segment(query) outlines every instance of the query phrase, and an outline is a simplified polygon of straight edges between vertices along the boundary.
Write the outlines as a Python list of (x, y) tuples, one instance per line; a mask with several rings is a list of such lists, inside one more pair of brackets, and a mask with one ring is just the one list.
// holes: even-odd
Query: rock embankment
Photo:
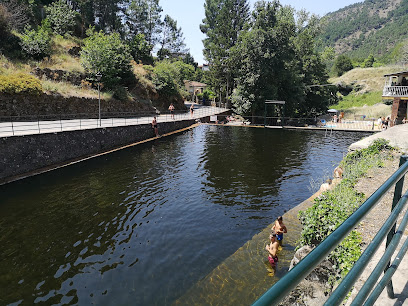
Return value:
[(404, 124), (402, 125), (398, 125), (381, 132), (372, 135), (352, 144), (349, 149), (352, 151), (360, 149), (366, 148), (372, 144), (376, 139), (382, 138), (388, 140), (390, 145), (394, 147), (398, 147), (402, 152), (408, 152), (408, 124)]

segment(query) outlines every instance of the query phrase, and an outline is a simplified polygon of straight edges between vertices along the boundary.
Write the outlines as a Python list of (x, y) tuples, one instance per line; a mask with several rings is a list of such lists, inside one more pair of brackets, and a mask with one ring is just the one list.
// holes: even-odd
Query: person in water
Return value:
[(273, 268), (277, 266), (276, 265), (278, 261), (277, 250), (278, 252), (279, 243), (277, 240), (277, 236), (275, 232), (272, 232), (270, 236), (269, 235), (270, 240), (270, 244), (265, 247), (266, 251), (269, 251), (268, 260)]
[(282, 245), (283, 235), (283, 233), (287, 233), (287, 229), (284, 223), (283, 224), (283, 220), (282, 216), (279, 216), (275, 222), (274, 227), (273, 225), (272, 229), (276, 234), (277, 241), (278, 241), (280, 245)]

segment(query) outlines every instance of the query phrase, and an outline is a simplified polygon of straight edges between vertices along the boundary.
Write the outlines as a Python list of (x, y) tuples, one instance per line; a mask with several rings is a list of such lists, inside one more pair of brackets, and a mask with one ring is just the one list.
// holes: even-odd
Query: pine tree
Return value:
[(166, 15), (164, 19), (161, 36), (160, 45), (160, 50), (158, 51), (158, 55), (159, 59), (163, 59), (167, 57), (171, 57), (174, 58), (179, 57), (186, 54), (187, 50), (185, 48), (184, 37), (181, 28), (177, 28), (177, 22), (168, 15)]
[[(249, 18), (249, 6), (247, 0), (206, 0), (204, 5), (205, 11), (205, 18), (200, 26), (201, 31), (207, 36), (204, 40), (204, 56), (209, 63), (211, 68), (209, 81), (215, 88), (220, 84), (224, 84), (225, 92), (227, 96), (232, 92), (233, 84), (235, 77), (235, 72), (236, 62), (232, 57), (232, 48), (238, 43), (238, 38)], [(219, 88), (219, 91), (224, 91), (224, 89)]]
[(126, 22), (128, 29), (130, 35), (143, 34), (150, 45), (154, 46), (158, 42), (162, 24), (160, 17), (162, 10), (159, 4), (159, 0), (132, 0), (126, 12)]

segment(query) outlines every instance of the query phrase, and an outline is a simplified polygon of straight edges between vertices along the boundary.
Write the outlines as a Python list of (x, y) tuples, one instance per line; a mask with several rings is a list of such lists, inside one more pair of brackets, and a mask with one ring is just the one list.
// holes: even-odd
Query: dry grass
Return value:
[(340, 83), (359, 85), (363, 88), (358, 93), (363, 93), (373, 91), (382, 91), (384, 86), (385, 81), (384, 74), (401, 71), (407, 70), (407, 67), (397, 66), (384, 66), (386, 67), (364, 68), (356, 68), (349, 71), (340, 77), (330, 79), (330, 82), (335, 84)]
[(154, 88), (154, 84), (152, 82), (149, 78), (150, 77), (150, 73), (149, 71), (145, 69), (144, 65), (135, 63), (136, 62), (132, 61), (133, 71), (140, 84), (145, 88)]
[(355, 107), (353, 107), (346, 110), (345, 111), (345, 119), (349, 119), (352, 120), (357, 119), (361, 119), (361, 116), (364, 115), (368, 118), (372, 119), (375, 118), (391, 116), (391, 105), (386, 105), (382, 103), (377, 104), (371, 106)]
[(21, 62), (16, 62), (18, 61), (13, 62), (7, 59), (4, 55), (0, 54), (0, 75), (9, 75), (18, 73), (22, 72), (23, 73), (27, 73), (32, 70), (31, 69), (29, 64)]
[(69, 71), (84, 73), (84, 70), (80, 63), (80, 59), (69, 55), (68, 51), (75, 46), (79, 46), (79, 42), (78, 39), (70, 38), (64, 38), (60, 36), (55, 36), (53, 39), (53, 50), (52, 54), (50, 58), (46, 58), (37, 65), (41, 68), (57, 69)]
[[(65, 97), (78, 97), (93, 98), (98, 99), (98, 91), (94, 89), (86, 88), (81, 88), (83, 87), (73, 85), (69, 83), (63, 82), (56, 82), (48, 80), (41, 80), (44, 91), (48, 93), (57, 93)], [(112, 93), (108, 92), (101, 92), (101, 99), (108, 100), (112, 98)]]

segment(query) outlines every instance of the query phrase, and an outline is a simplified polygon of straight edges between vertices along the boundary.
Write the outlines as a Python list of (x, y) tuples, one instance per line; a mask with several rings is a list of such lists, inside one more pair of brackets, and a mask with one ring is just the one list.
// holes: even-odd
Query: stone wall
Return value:
[[(55, 133), (29, 135), (14, 137), (0, 138), (0, 184), (23, 177), (42, 172), (48, 169), (90, 156), (133, 143), (154, 137), (154, 132), (149, 123), (145, 125), (141, 125), (121, 127), (101, 128), (90, 130), (84, 130)], [(159, 123), (159, 132), (162, 134), (181, 129), (190, 126), (196, 122), (193, 120)]]
[[(5, 117), (16, 116), (20, 118), (13, 118), (13, 120), (30, 120), (33, 116), (36, 120), (38, 115), (42, 119), (59, 119), (60, 117), (70, 119), (74, 115), (82, 116), (82, 118), (97, 118), (99, 109), (99, 99), (72, 97), (67, 98), (57, 95), (49, 95), (45, 94), (37, 96), (0, 94), (0, 121), (8, 121), (11, 119)], [(154, 113), (154, 109), (151, 105), (132, 101), (120, 101), (112, 99), (113, 100), (101, 100), (101, 109), (102, 115), (109, 113), (119, 114), (120, 113)]]

